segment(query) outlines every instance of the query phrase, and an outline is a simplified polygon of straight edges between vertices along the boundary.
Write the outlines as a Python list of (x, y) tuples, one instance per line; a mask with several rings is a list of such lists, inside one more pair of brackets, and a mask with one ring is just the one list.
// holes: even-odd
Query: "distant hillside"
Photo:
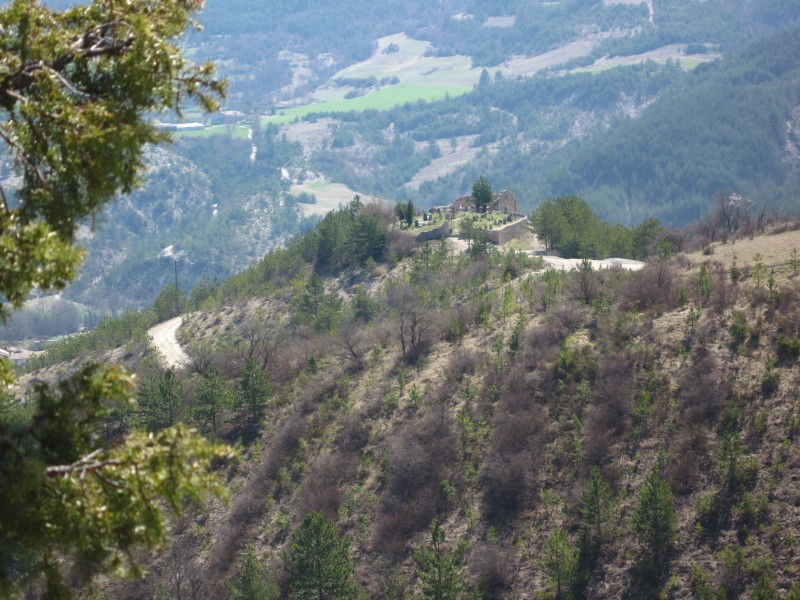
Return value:
[[(386, 113), (338, 117), (366, 142), (372, 129), (389, 128), (399, 135), (384, 146), (385, 152), (404, 157), (362, 175), (356, 168), (358, 158), (349, 158), (347, 147), (336, 155), (318, 154), (318, 168), (354, 187), (399, 198), (408, 193), (420, 203), (438, 204), (466, 191), (479, 174), (492, 172), (496, 186), (516, 190), (527, 210), (549, 196), (579, 193), (606, 218), (631, 225), (653, 215), (671, 224), (686, 223), (706, 211), (717, 191), (733, 191), (751, 198), (758, 207), (767, 204), (774, 210), (796, 209), (799, 185), (797, 165), (797, 113), (800, 72), (800, 33), (795, 29), (758, 43), (748, 50), (684, 74), (676, 65), (623, 67), (591, 74), (543, 75), (524, 81), (488, 82), (467, 96), (429, 106), (405, 106)], [(426, 165), (447, 154), (466, 138), (475, 150), (470, 161), (437, 180), (422, 182), (417, 191), (398, 185), (425, 153), (424, 141), (436, 142), (439, 154), (429, 155)], [(410, 148), (416, 140), (416, 153), (398, 151), (403, 144)], [(352, 148), (360, 148), (357, 137)]]
[(556, 194), (576, 191), (583, 194), (605, 214), (623, 222), (635, 222), (654, 215), (672, 223), (685, 222), (704, 212), (717, 191), (731, 190), (750, 197), (758, 204), (771, 203), (775, 206), (796, 210), (800, 188), (798, 165), (789, 161), (787, 152), (798, 143), (792, 132), (797, 128), (795, 108), (800, 105), (800, 30), (794, 29), (758, 44), (744, 53), (695, 70), (684, 84), (673, 89), (638, 118), (622, 123), (580, 145), (574, 156), (566, 160), (560, 172), (556, 171), (548, 177), (547, 189)]
[[(441, 2), (289, 2), (265, 3), (252, 0), (211, 1), (202, 15), (205, 31), (192, 33), (186, 45), (194, 60), (213, 59), (232, 82), (227, 105), (247, 114), (238, 125), (220, 126), (217, 137), (186, 136), (157, 160), (144, 189), (123, 200), (84, 231), (91, 255), (81, 278), (65, 295), (89, 306), (113, 310), (148, 304), (170, 278), (171, 260), (178, 257), (182, 284), (189, 286), (203, 275), (223, 278), (304, 227), (294, 196), (306, 181), (397, 200), (412, 198), (420, 205), (440, 204), (466, 192), (479, 174), (492, 173), (495, 187), (514, 189), (526, 211), (550, 195), (578, 193), (585, 197), (602, 215), (632, 225), (650, 215), (680, 224), (700, 213), (718, 189), (730, 189), (776, 207), (796, 196), (796, 177), (785, 132), (796, 100), (796, 31), (743, 57), (688, 75), (663, 57), (680, 56), (687, 66), (734, 51), (798, 22), (800, 7), (789, 0), (662, 0), (652, 5), (575, 0), (556, 3), (447, 1)], [(415, 57), (418, 79), (405, 85), (381, 84), (366, 77), (339, 88), (330, 77), (374, 53), (379, 36), (402, 33), (442, 61), (424, 70), (426, 56)], [(268, 121), (278, 101), (296, 102), (333, 87), (341, 95), (380, 94), (379, 103), (361, 102), (359, 112), (303, 115), (299, 124), (283, 121), (278, 131), (252, 125)], [(459, 98), (373, 110), (398, 104), (396, 98), (445, 97), (447, 85), (426, 97), (428, 82), (442, 75), (437, 69), (455, 54), (461, 62), (488, 67), (475, 92)], [(614, 68), (622, 55), (634, 61), (646, 51), (661, 62)], [(461, 94), (479, 77), (477, 69), (455, 87)], [(770, 79), (736, 75), (739, 68), (757, 73), (764, 67)], [(540, 63), (552, 67), (532, 77)], [(249, 161), (254, 145), (258, 148), (255, 163)], [(66, 6), (72, 2), (52, 0), (53, 5)], [(252, 128), (253, 142), (243, 139)]]
[(252, 143), (220, 135), (209, 138), (187, 138), (179, 140), (171, 147), (150, 149), (143, 187), (129, 196), (117, 199), (93, 226), (84, 227), (84, 242), (89, 252), (79, 279), (65, 294), (103, 312), (149, 305), (164, 285), (174, 281), (174, 260), (178, 262), (179, 285), (188, 291), (201, 277), (223, 279), (282, 243), (302, 227), (303, 215), (291, 201), (286, 201), (289, 183), (281, 178), (280, 168), (297, 149), (276, 139), (275, 131), (269, 130), (256, 134), (260, 151), (255, 162), (250, 161)]
[(604, 2), (600, 0), (565, 0), (558, 2), (447, 0), (443, 2), (347, 0), (333, 4), (316, 0), (305, 2), (260, 2), (256, 0), (209, 0), (201, 18), (206, 30), (191, 37), (196, 56), (221, 61), (233, 84), (230, 105), (239, 108), (269, 108), (269, 96), (288, 86), (300, 95), (312, 90), (334, 72), (370, 55), (379, 37), (399, 33), (431, 42), (440, 56), (459, 54), (471, 57), (476, 66), (495, 66), (512, 57), (537, 55), (586, 38), (598, 41), (591, 60), (606, 55), (630, 55), (672, 44), (709, 44), (725, 52), (741, 48), (763, 36), (798, 22), (797, 7), (789, 0), (709, 0), (661, 0), (655, 3), (652, 16), (645, 2)]

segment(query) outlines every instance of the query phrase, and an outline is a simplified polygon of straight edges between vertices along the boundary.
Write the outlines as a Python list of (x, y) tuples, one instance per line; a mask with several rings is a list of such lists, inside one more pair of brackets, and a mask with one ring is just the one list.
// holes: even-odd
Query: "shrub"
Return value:
[(447, 370), (449, 379), (459, 381), (466, 375), (474, 375), (481, 364), (485, 362), (485, 357), (479, 354), (473, 349), (459, 347), (451, 356)]
[(641, 270), (632, 274), (630, 279), (623, 285), (620, 294), (622, 307), (634, 306), (640, 311), (645, 311), (651, 309), (663, 310), (671, 308), (677, 296), (674, 286), (673, 277), (673, 267), (669, 263), (665, 264), (648, 264)]
[(492, 543), (479, 543), (473, 550), (469, 559), (469, 571), (473, 576), (483, 598), (490, 600), (494, 598), (503, 598), (512, 587), (513, 573), (511, 563), (513, 551), (507, 547)]
[(701, 483), (701, 475), (709, 469), (708, 448), (705, 433), (700, 429), (693, 428), (688, 431), (680, 431), (671, 445), (670, 460), (664, 471), (665, 478), (675, 492), (686, 495), (690, 493)]
[(445, 412), (437, 414), (429, 413), (422, 418), (401, 428), (389, 441), (386, 491), (382, 512), (376, 523), (372, 540), (385, 552), (397, 556), (402, 553), (404, 544), (413, 533), (426, 526), (450, 502), (442, 487), (445, 480), (457, 483), (458, 475), (451, 469), (457, 462), (457, 441), (452, 428), (452, 423)]
[(485, 492), (485, 507), (487, 518), (492, 522), (503, 522), (513, 518), (520, 509), (530, 493), (531, 467), (530, 457), (525, 453), (519, 453), (506, 456), (495, 453), (488, 459), (483, 473), (482, 480)]
[(691, 365), (685, 371), (676, 395), (680, 400), (687, 422), (699, 424), (716, 416), (724, 406), (729, 393), (729, 384), (716, 360), (710, 354), (700, 351), (695, 354)]
[(308, 470), (302, 482), (301, 498), (299, 503), (302, 508), (301, 513), (314, 512), (320, 512), (330, 517), (334, 517), (337, 513), (342, 497), (341, 485), (353, 475), (358, 464), (357, 456), (340, 453), (320, 456)]

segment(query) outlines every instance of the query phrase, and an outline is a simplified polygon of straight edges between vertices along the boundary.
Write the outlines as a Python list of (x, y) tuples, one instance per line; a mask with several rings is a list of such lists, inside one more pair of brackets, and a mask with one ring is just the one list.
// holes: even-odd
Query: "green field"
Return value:
[[(682, 56), (671, 58), (648, 58), (647, 60), (664, 66), (668, 60), (678, 63), (684, 71), (691, 71), (701, 64), (709, 62), (715, 59), (715, 57), (693, 57)], [(610, 61), (606, 63), (573, 70), (573, 72), (586, 72), (595, 74), (619, 67), (637, 63), (632, 62)], [(639, 62), (645, 62), (644, 59)]]
[(457, 96), (469, 92), (473, 88), (464, 86), (442, 87), (412, 86), (401, 84), (381, 89), (373, 93), (355, 98), (323, 101), (277, 111), (275, 115), (262, 118), (263, 126), (270, 123), (283, 124), (292, 122), (296, 119), (300, 119), (312, 113), (343, 112), (373, 110), (386, 110), (409, 102), (441, 100), (448, 96)]
[(172, 132), (175, 137), (183, 137), (206, 138), (216, 135), (222, 135), (226, 136), (230, 134), (236, 139), (248, 139), (249, 128), (241, 125), (236, 125), (231, 128), (227, 125), (215, 125), (202, 130), (179, 132)]

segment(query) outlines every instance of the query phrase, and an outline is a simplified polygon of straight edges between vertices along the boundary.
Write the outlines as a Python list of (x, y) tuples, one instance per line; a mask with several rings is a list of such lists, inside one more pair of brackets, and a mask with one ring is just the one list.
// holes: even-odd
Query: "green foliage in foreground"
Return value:
[[(175, 41), (191, 24), (201, 4), (191, 0), (131, 0), (122, 4), (98, 0), (58, 12), (28, 0), (14, 0), (0, 8), (3, 48), (0, 52), (0, 135), (3, 153), (22, 183), (11, 199), (3, 193), (0, 220), (0, 314), (2, 320), (23, 303), (33, 288), (59, 289), (72, 279), (83, 255), (74, 242), (78, 225), (97, 213), (117, 192), (129, 192), (139, 180), (144, 145), (167, 140), (144, 115), (178, 108), (187, 95), (212, 111), (225, 86), (213, 78), (213, 67), (187, 64)], [(9, 362), (0, 359), (0, 596), (9, 597), (20, 584), (40, 585), (44, 598), (69, 598), (63, 571), (68, 565), (77, 581), (87, 585), (97, 572), (140, 573), (134, 554), (140, 548), (153, 549), (164, 543), (168, 533), (164, 510), (180, 514), (185, 499), (224, 494), (220, 483), (209, 471), (212, 461), (231, 456), (229, 449), (208, 442), (180, 425), (151, 435), (134, 431), (114, 437), (103, 426), (113, 407), (132, 403), (133, 377), (119, 367), (86, 366), (54, 389), (39, 383), (26, 401), (12, 400)], [(109, 338), (119, 333), (118, 324), (109, 324)]]
[[(72, 556), (77, 573), (86, 579), (99, 570), (134, 575), (141, 573), (132, 551), (141, 545), (152, 550), (166, 539), (168, 530), (161, 502), (173, 513), (181, 514), (185, 497), (198, 498), (209, 493), (223, 497), (224, 489), (216, 478), (207, 474), (211, 461), (232, 456), (227, 448), (209, 443), (181, 425), (152, 434), (133, 432), (121, 443), (103, 442), (103, 425), (112, 404), (131, 402), (132, 376), (115, 367), (88, 366), (60, 384), (57, 392), (40, 383), (27, 406), (18, 406), (8, 396), (0, 399), (4, 406), (0, 413), (0, 516), (0, 596), (10, 593), (16, 582), (35, 581), (40, 573), (46, 579), (46, 597), (67, 597), (59, 564), (64, 555)], [(18, 570), (21, 556), (28, 558), (24, 570)]]

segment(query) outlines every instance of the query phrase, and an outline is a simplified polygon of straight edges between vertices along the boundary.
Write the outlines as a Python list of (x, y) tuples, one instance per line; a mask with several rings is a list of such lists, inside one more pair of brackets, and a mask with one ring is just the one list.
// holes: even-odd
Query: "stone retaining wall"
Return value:
[(424, 231), (417, 234), (416, 237), (417, 241), (422, 242), (437, 240), (441, 239), (441, 238), (450, 236), (451, 232), (451, 226), (450, 221), (444, 221), (440, 226), (429, 231)]
[(504, 227), (485, 231), (487, 235), (488, 240), (495, 245), (499, 245), (521, 236), (529, 229), (527, 228), (528, 217), (524, 215), (521, 219)]

